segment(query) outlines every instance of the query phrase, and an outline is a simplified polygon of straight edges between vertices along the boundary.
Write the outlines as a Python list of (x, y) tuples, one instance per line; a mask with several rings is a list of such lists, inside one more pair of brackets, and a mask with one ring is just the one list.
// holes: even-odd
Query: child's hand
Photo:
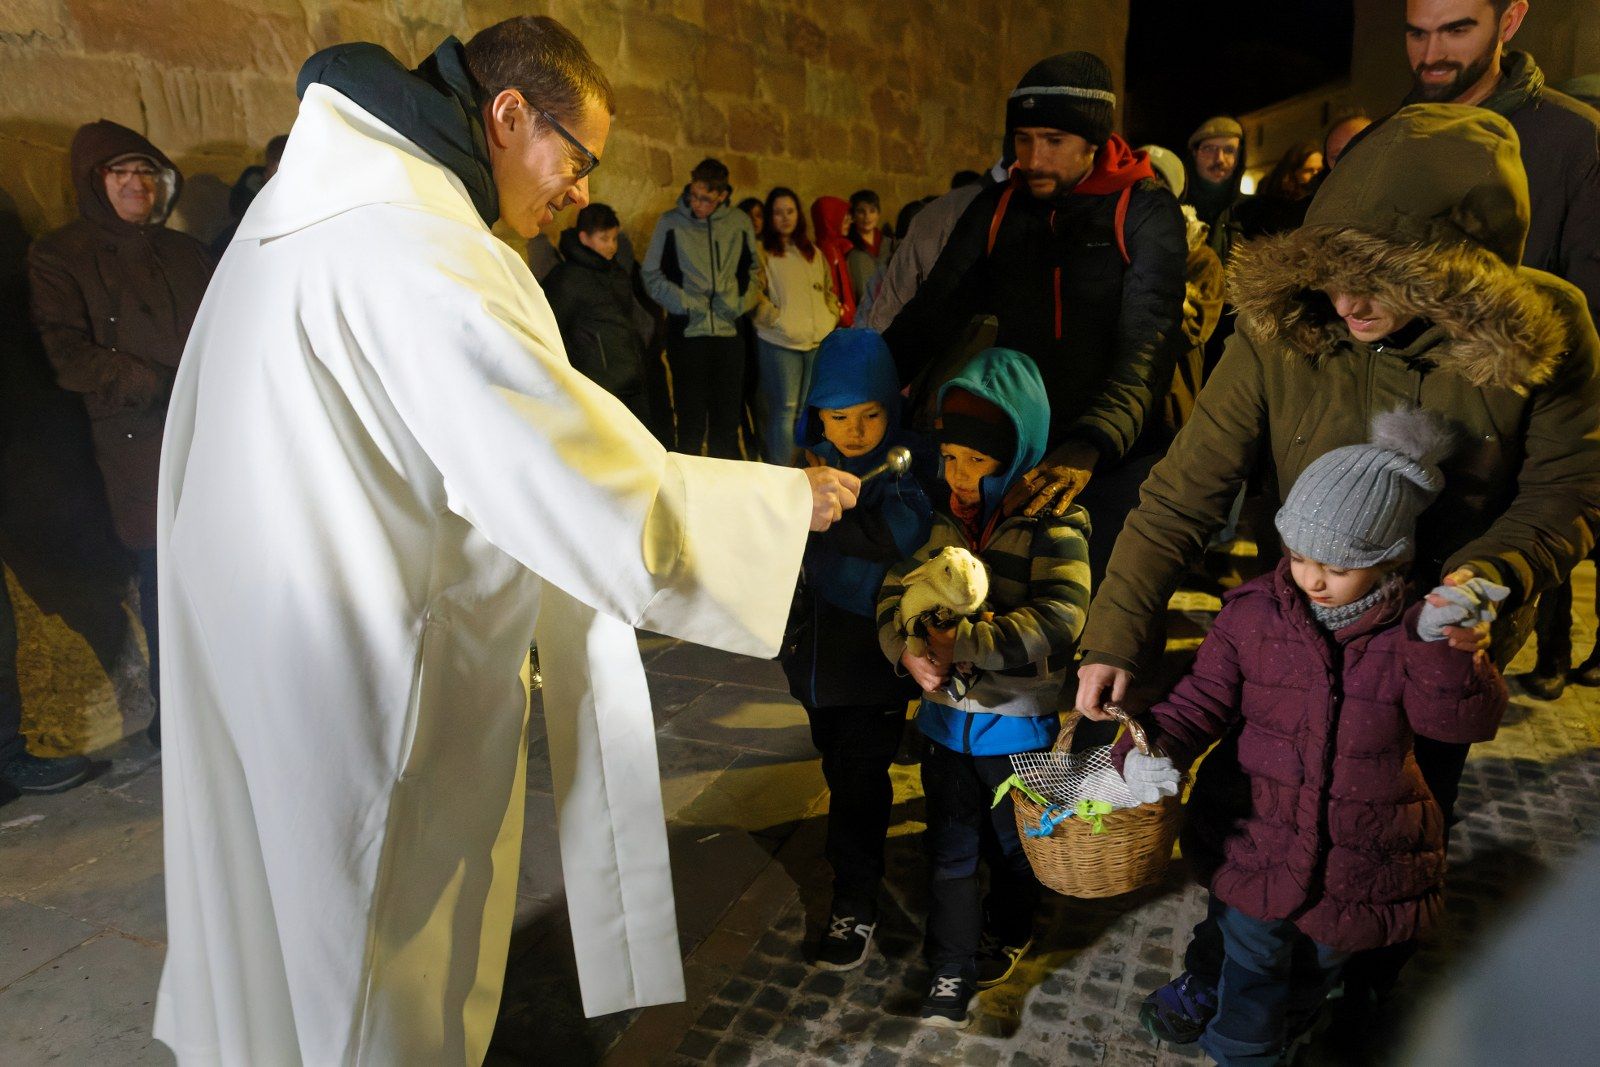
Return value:
[(1452, 648), (1462, 651), (1479, 651), (1488, 647), (1490, 626), (1497, 614), (1497, 605), (1509, 595), (1509, 589), (1466, 571), (1456, 571), (1424, 598), (1426, 602), (1418, 618), (1418, 636), (1425, 641), (1448, 640)]
[(1164, 756), (1146, 756), (1133, 750), (1126, 757), (1123, 770), (1123, 777), (1133, 798), (1143, 804), (1154, 803), (1164, 797), (1177, 796), (1181, 781), (1180, 773), (1171, 759)]
[(942, 668), (935, 666), (930, 656), (920, 656), (913, 653), (908, 649), (902, 653), (900, 662), (910, 676), (924, 692), (935, 692), (943, 686), (950, 676), (948, 664)]
[(954, 658), (954, 650), (956, 627), (940, 628), (929, 625), (926, 629), (925, 639), (927, 643), (928, 656), (935, 665), (948, 672)]

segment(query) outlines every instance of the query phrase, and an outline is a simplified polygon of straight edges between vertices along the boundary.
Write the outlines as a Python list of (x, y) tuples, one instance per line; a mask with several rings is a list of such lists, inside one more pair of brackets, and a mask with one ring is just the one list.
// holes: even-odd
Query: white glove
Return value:
[(1123, 776), (1134, 799), (1143, 804), (1153, 803), (1164, 797), (1177, 796), (1182, 776), (1171, 759), (1164, 756), (1147, 756), (1133, 750), (1126, 756), (1123, 769)]
[(1480, 577), (1475, 577), (1462, 584), (1437, 586), (1428, 596), (1446, 600), (1444, 607), (1425, 602), (1418, 618), (1418, 636), (1424, 641), (1437, 641), (1445, 639), (1444, 628), (1449, 627), (1472, 627), (1493, 622), (1497, 615), (1497, 604), (1509, 596), (1509, 588)]

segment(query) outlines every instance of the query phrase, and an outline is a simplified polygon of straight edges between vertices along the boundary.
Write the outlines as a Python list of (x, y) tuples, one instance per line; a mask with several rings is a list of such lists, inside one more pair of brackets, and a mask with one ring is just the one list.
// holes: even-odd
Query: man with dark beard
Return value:
[(1092, 573), (1102, 573), (1123, 518), (1137, 503), (1137, 489), (1165, 443), (1145, 425), (1160, 422), (1159, 405), (1170, 383), (1180, 345), (1187, 251), (1186, 226), (1175, 197), (1155, 179), (1150, 161), (1111, 131), (1115, 100), (1105, 62), (1085, 51), (1044, 58), (1025, 73), (1006, 103), (1006, 133), (1017, 163), (1008, 181), (984, 188), (961, 216), (927, 278), (883, 333), (905, 381), (911, 381), (977, 314), (993, 315), (997, 322), (995, 345), (1021, 350), (1038, 364), (1048, 396), (1051, 417), (1046, 458), (1014, 486), (1006, 509), (1064, 514), (1079, 491), (1096, 524), (1089, 551)]
[[(1503, 115), (1517, 132), (1528, 181), (1531, 217), (1524, 262), (1570, 281), (1583, 291), (1592, 315), (1600, 320), (1600, 111), (1545, 86), (1544, 76), (1529, 53), (1504, 49), (1529, 11), (1527, 0), (1407, 0), (1406, 45), (1414, 83), (1406, 102), (1442, 102), (1480, 106)], [(1544, 594), (1536, 630), (1538, 654), (1534, 670), (1516, 679), (1524, 691), (1538, 699), (1555, 699), (1564, 690), (1572, 664), (1570, 581)], [(1583, 685), (1600, 685), (1600, 657), (1593, 652), (1572, 676)]]

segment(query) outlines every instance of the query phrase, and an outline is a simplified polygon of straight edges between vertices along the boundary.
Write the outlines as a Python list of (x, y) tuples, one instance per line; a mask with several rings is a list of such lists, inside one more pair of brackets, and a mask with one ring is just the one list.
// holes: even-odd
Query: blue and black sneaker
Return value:
[(1146, 1031), (1155, 1039), (1173, 1044), (1190, 1044), (1198, 1040), (1218, 1010), (1217, 990), (1210, 982), (1186, 970), (1168, 983), (1149, 994), (1140, 1005), (1139, 1019)]

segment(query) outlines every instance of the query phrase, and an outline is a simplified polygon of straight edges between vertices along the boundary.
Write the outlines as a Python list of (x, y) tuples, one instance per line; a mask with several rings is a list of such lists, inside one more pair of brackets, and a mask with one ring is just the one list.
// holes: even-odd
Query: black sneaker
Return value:
[(971, 1002), (975, 992), (972, 983), (958, 975), (941, 974), (934, 977), (928, 993), (923, 1000), (920, 1019), (925, 1024), (939, 1027), (965, 1029), (973, 1019)]
[(90, 777), (91, 765), (87, 758), (80, 756), (53, 758), (40, 757), (24, 752), (11, 760), (0, 773), (19, 792), (29, 794), (53, 794), (66, 791), (85, 782)]
[(976, 957), (976, 989), (983, 990), (997, 986), (1009, 980), (1019, 962), (1032, 947), (1033, 939), (1029, 938), (1020, 944), (1014, 945), (1003, 944), (998, 938), (985, 934)]
[(854, 969), (865, 962), (877, 924), (861, 922), (854, 916), (844, 916), (832, 915), (830, 922), (830, 928), (821, 940), (817, 954), (816, 966), (827, 970), (842, 971)]

